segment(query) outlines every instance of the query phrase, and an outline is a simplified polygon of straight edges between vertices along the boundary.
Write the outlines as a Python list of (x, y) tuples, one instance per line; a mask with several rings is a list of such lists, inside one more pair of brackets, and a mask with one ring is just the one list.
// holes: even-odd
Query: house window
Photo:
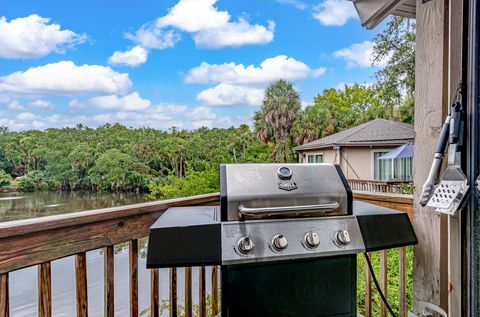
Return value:
[(386, 151), (384, 152), (380, 151), (378, 152), (374, 152), (374, 180), (389, 180), (393, 179), (400, 180), (413, 180), (413, 158), (404, 158), (390, 159), (380, 160), (379, 158), (389, 152)]
[(323, 154), (308, 154), (307, 157), (307, 162), (310, 163), (323, 163)]
[(379, 158), (389, 152), (374, 152), (374, 179), (377, 180), (388, 180), (393, 178), (393, 175), (392, 160), (380, 160)]
[(409, 181), (413, 179), (413, 158), (409, 157), (411, 158), (399, 158), (394, 160), (394, 178), (400, 180), (409, 180)]

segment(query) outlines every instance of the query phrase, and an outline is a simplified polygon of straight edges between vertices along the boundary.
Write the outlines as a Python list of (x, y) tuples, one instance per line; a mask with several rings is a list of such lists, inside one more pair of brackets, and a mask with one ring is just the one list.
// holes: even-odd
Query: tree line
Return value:
[(161, 131), (148, 128), (128, 128), (119, 124), (107, 125), (94, 129), (79, 124), (75, 128), (49, 129), (38, 131), (10, 132), (4, 128), (0, 133), (0, 169), (5, 174), (19, 178), (18, 186), (20, 190), (36, 190), (40, 189), (59, 190), (124, 191), (153, 191), (159, 194), (178, 179), (206, 174), (216, 174), (220, 163), (269, 162), (270, 146), (256, 140), (247, 125), (243, 125), (238, 128), (220, 129), (211, 129), (203, 128), (193, 131), (172, 129), (168, 131)]

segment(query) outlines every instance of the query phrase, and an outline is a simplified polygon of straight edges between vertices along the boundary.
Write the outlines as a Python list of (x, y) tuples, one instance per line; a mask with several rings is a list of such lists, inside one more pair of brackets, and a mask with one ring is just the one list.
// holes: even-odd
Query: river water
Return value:
[(32, 193), (0, 193), (0, 222), (40, 217), (44, 216), (60, 214), (103, 208), (139, 203), (150, 201), (154, 198), (147, 194), (127, 193), (102, 193), (80, 192), (34, 192)]
[[(0, 222), (8, 221), (108, 207), (145, 202), (152, 198), (144, 194), (110, 194), (69, 192), (37, 192), (35, 193), (0, 193)], [(76, 315), (75, 298), (75, 267), (74, 256), (52, 261), (52, 300), (53, 317), (68, 317)], [(37, 315), (37, 267), (31, 267), (10, 273), (10, 308), (12, 317), (29, 317)], [(89, 316), (103, 316), (103, 255), (101, 250), (94, 250), (87, 253), (87, 275)], [(115, 316), (129, 316), (128, 247), (117, 246), (115, 257)], [(139, 246), (139, 310), (143, 312), (142, 316), (148, 316), (150, 284), (150, 275), (145, 265), (145, 247)], [(160, 272), (160, 295), (161, 301), (168, 300), (169, 279), (169, 271), (163, 268)], [(179, 305), (184, 301), (184, 269), (178, 269), (178, 291)], [(194, 305), (198, 301), (198, 268), (193, 268)], [(207, 278), (207, 292), (211, 290), (210, 278)], [(167, 310), (161, 316), (168, 316)], [(207, 276), (212, 273), (207, 269)]]

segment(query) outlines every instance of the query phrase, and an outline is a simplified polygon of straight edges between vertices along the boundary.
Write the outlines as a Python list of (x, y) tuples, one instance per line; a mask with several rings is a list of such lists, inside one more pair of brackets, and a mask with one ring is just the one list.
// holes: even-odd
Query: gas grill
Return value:
[(356, 316), (356, 254), (360, 252), (373, 251), (416, 244), (417, 240), (407, 214), (374, 205), (353, 201), (350, 188), (339, 166), (334, 164), (233, 164), (221, 166), (220, 176), (221, 198), (220, 206), (204, 207), (181, 207), (168, 209), (150, 229), (147, 263), (148, 268), (212, 265), (221, 265), (222, 317), (270, 317), (297, 316), (308, 317), (339, 316)]

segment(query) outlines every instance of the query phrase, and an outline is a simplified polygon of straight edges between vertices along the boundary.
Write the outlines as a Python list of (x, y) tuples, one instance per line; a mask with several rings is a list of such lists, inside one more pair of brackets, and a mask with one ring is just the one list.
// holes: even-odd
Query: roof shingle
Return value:
[(399, 122), (382, 119), (376, 119), (351, 128), (299, 146), (294, 148), (295, 151), (301, 150), (319, 148), (336, 145), (374, 145), (397, 144), (402, 144), (414, 140), (414, 130), (413, 125)]

